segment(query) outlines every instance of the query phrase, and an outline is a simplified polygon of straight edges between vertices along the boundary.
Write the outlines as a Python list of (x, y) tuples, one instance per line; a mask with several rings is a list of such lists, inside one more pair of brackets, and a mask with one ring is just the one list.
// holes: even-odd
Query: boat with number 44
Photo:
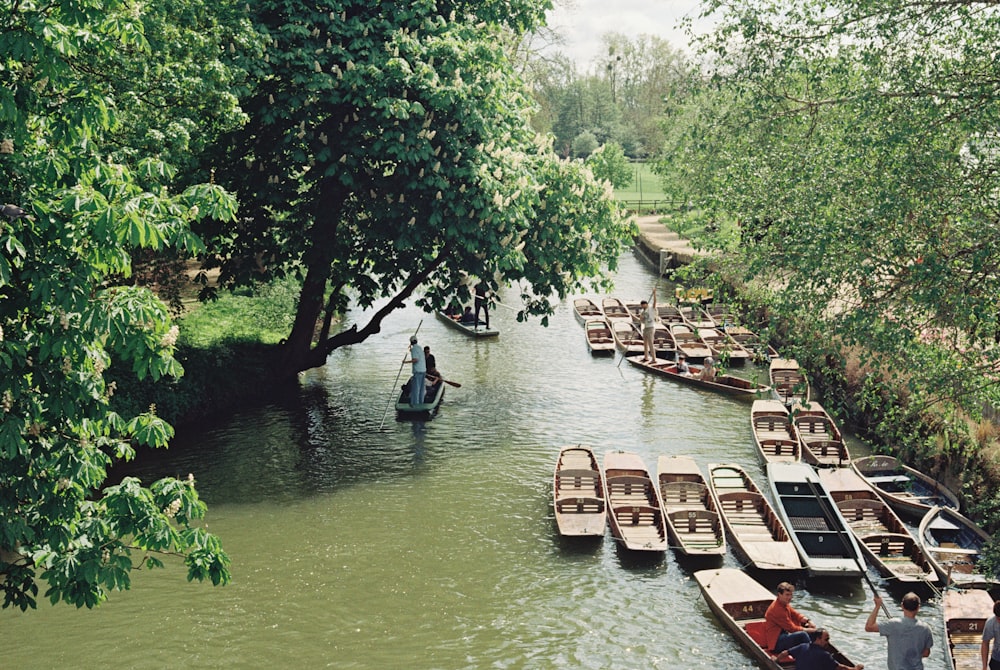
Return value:
[(560, 534), (564, 536), (604, 536), (606, 523), (606, 503), (601, 475), (597, 460), (591, 448), (580, 445), (562, 447), (555, 467), (553, 489), (555, 518)]
[[(794, 670), (795, 664), (780, 664), (775, 661), (775, 652), (766, 646), (765, 625), (765, 614), (768, 607), (775, 599), (775, 594), (741, 570), (733, 568), (720, 568), (695, 572), (694, 577), (707, 604), (723, 625), (751, 655), (761, 667), (770, 670)], [(827, 648), (839, 664), (853, 668), (856, 664), (847, 658), (832, 644), (828, 644)]]

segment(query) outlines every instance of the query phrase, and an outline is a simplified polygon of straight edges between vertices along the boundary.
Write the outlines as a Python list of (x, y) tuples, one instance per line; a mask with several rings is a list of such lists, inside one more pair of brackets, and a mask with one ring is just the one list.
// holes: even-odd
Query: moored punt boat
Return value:
[(597, 460), (592, 450), (588, 447), (578, 445), (563, 447), (560, 451), (554, 471), (553, 494), (555, 518), (560, 534), (566, 536), (604, 536), (607, 521), (606, 503), (601, 475)]
[(751, 381), (732, 375), (717, 375), (714, 380), (703, 380), (698, 378), (703, 368), (699, 366), (690, 366), (690, 374), (678, 373), (676, 364), (658, 360), (652, 363), (644, 362), (634, 358), (629, 358), (629, 363), (642, 369), (682, 383), (745, 399), (751, 399), (769, 392), (769, 387), (756, 384)]
[(621, 300), (613, 297), (607, 297), (602, 300), (602, 308), (605, 318), (610, 322), (617, 320), (624, 320), (630, 323), (632, 322), (632, 316)]
[(772, 570), (793, 571), (803, 569), (803, 564), (789, 533), (760, 489), (741, 466), (733, 464), (709, 464), (708, 480), (710, 489), (736, 552), (745, 560), (760, 570)]
[(863, 478), (851, 469), (843, 468), (828, 468), (820, 470), (818, 474), (857, 540), (867, 560), (882, 576), (903, 584), (925, 583), (938, 584), (938, 575), (922, 549), (902, 521)]
[(700, 360), (712, 355), (711, 349), (708, 346), (699, 336), (696, 330), (686, 323), (674, 323), (669, 326), (675, 341), (675, 345), (678, 353), (682, 353), (690, 360)]
[(712, 302), (705, 306), (704, 308), (713, 320), (721, 327), (734, 324), (738, 322), (738, 316), (736, 311), (732, 306), (722, 303), (718, 303)]
[(665, 324), (680, 323), (684, 323), (684, 318), (676, 306), (668, 304), (657, 304), (657, 310), (658, 316), (661, 322)]
[(574, 313), (578, 321), (584, 324), (589, 320), (598, 319), (603, 320), (604, 315), (601, 309), (591, 300), (587, 298), (576, 298), (573, 303)]
[(809, 382), (796, 360), (792, 359), (775, 358), (770, 361), (769, 368), (770, 383), (779, 400), (787, 404), (798, 402), (808, 402), (810, 395)]
[(667, 530), (662, 508), (656, 486), (640, 456), (629, 452), (606, 452), (602, 476), (608, 513), (608, 521), (613, 536), (625, 548), (636, 551), (655, 552), (665, 552), (667, 548)]
[[(770, 670), (794, 670), (794, 664), (779, 665), (774, 659), (774, 652), (765, 647), (765, 614), (768, 607), (775, 599), (775, 595), (743, 571), (733, 568), (719, 568), (694, 572), (694, 577), (707, 604), (723, 625), (753, 657), (761, 667)], [(855, 663), (847, 658), (832, 644), (828, 644), (827, 648), (841, 665), (854, 667)]]
[(644, 352), (644, 344), (641, 332), (632, 322), (621, 319), (615, 319), (609, 321), (617, 349), (625, 356), (641, 356)]
[(439, 381), (434, 385), (425, 387), (425, 402), (417, 405), (411, 405), (409, 390), (412, 380), (412, 376), (403, 386), (399, 397), (395, 404), (395, 408), (398, 418), (414, 418), (429, 417), (437, 413), (445, 392), (445, 385), (443, 381)]
[(764, 342), (757, 334), (742, 326), (729, 326), (723, 329), (727, 337), (731, 338), (742, 346), (754, 356), (755, 360), (762, 361), (768, 361), (774, 359), (779, 358), (779, 353), (774, 347)]
[(716, 503), (696, 462), (688, 456), (660, 456), (657, 465), (657, 484), (667, 523), (669, 536), (676, 549), (684, 555), (693, 556), (723, 555), (726, 551), (725, 534)]
[(994, 603), (993, 599), (987, 591), (980, 589), (948, 590), (943, 594), (942, 609), (948, 643), (945, 648), (951, 661), (950, 667), (954, 670), (978, 670), (982, 669), (981, 651), (982, 637), (986, 621), (992, 614)]
[(705, 309), (700, 306), (692, 305), (686, 305), (678, 308), (686, 323), (695, 329), (710, 328), (715, 328), (718, 324)]
[(778, 401), (766, 399), (754, 400), (751, 410), (751, 427), (758, 455), (763, 462), (794, 462), (800, 460), (801, 450), (797, 433), (784, 405)]
[(863, 561), (857, 542), (827, 491), (811, 466), (801, 462), (792, 463), (768, 462), (766, 466), (767, 475), (778, 513), (790, 533), (798, 552), (810, 574), (814, 576), (830, 576), (855, 577), (862, 575)]
[(668, 359), (674, 359), (676, 356), (676, 345), (673, 336), (668, 327), (663, 324), (658, 322), (655, 326), (654, 331), (654, 347), (656, 356)]
[(856, 459), (851, 463), (854, 470), (873, 486), (878, 494), (899, 513), (920, 519), (934, 506), (938, 506), (959, 509), (960, 505), (958, 497), (945, 486), (928, 475), (906, 465), (894, 457), (885, 455), (875, 455)]
[(703, 328), (698, 330), (698, 335), (712, 351), (717, 360), (728, 361), (729, 365), (742, 365), (752, 358), (749, 352), (733, 340), (729, 338), (721, 331), (715, 328)]
[(790, 415), (797, 432), (801, 448), (801, 460), (818, 467), (851, 467), (851, 458), (841, 433), (833, 419), (818, 402), (811, 401), (805, 404), (797, 404), (792, 408)]
[(495, 337), (499, 335), (499, 330), (492, 328), (487, 328), (485, 324), (481, 321), (473, 323), (465, 323), (443, 312), (437, 312), (437, 317), (442, 321), (459, 331), (476, 338), (489, 337)]
[(604, 354), (613, 355), (615, 350), (615, 341), (610, 326), (601, 316), (599, 319), (589, 319), (584, 325), (585, 338), (591, 354), (598, 355)]
[(984, 574), (978, 567), (978, 561), (981, 550), (989, 539), (989, 535), (973, 522), (956, 510), (934, 506), (921, 520), (918, 531), (918, 539), (932, 564), (946, 586), (952, 584), (962, 587), (974, 587), (991, 588), (999, 583), (996, 577)]

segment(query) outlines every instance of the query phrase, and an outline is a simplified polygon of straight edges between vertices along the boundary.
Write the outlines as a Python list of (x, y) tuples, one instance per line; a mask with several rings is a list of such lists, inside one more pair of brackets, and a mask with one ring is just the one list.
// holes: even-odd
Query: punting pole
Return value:
[[(384, 426), (384, 422), (393, 399), (395, 396), (395, 389), (404, 367), (406, 363), (405, 359), (401, 364), (393, 385), (389, 401), (386, 406), (380, 425), (379, 430), (382, 430)], [(412, 336), (416, 336), (422, 324), (423, 319), (421, 319), (415, 331)]]

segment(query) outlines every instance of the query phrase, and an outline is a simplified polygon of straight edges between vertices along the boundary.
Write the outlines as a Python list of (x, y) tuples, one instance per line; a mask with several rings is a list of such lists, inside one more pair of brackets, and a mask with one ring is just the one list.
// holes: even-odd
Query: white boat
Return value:
[(979, 526), (956, 510), (939, 507), (933, 507), (921, 520), (918, 531), (918, 539), (945, 585), (951, 585), (970, 588), (992, 588), (1000, 584), (995, 575), (986, 575), (978, 566), (980, 553), (990, 538)]
[(805, 566), (812, 576), (835, 577), (857, 577), (863, 575), (864, 565), (860, 547), (826, 489), (811, 466), (805, 463), (767, 462), (766, 467), (767, 475), (778, 513), (790, 533)]

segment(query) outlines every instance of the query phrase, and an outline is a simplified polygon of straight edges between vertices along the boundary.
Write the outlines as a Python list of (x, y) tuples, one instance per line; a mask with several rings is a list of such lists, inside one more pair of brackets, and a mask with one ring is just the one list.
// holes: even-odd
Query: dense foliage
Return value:
[[(547, 139), (535, 136), (528, 124), (529, 101), (503, 50), (504, 38), (534, 25), (545, 6), (529, 2), (432, 1), (398, 2), (263, 0), (248, 7), (256, 30), (264, 37), (264, 48), (236, 54), (251, 78), (241, 100), (250, 120), (218, 147), (216, 180), (238, 193), (244, 210), (239, 225), (202, 228), (221, 266), (223, 283), (239, 284), (293, 273), (303, 281), (296, 321), (282, 349), (277, 374), (286, 376), (324, 363), (328, 354), (338, 347), (359, 342), (378, 330), (383, 319), (421, 288), (419, 302), (431, 310), (458, 296), (466, 301), (465, 272), (491, 283), (519, 283), (525, 308), (521, 315), (550, 313), (550, 295), (564, 296), (614, 264), (629, 230), (607, 190), (582, 165), (558, 160)], [(333, 334), (332, 316), (350, 300), (367, 307), (383, 296), (390, 299), (364, 326)]]
[[(0, 203), (0, 357), (0, 574), (5, 606), (35, 607), (39, 581), (48, 600), (92, 607), (107, 597), (107, 590), (128, 588), (133, 567), (162, 565), (161, 556), (179, 555), (188, 567), (188, 578), (223, 583), (229, 580), (228, 560), (217, 539), (198, 525), (207, 508), (199, 499), (193, 480), (162, 479), (146, 487), (132, 478), (101, 490), (113, 461), (132, 457), (136, 445), (165, 446), (173, 431), (152, 409), (132, 417), (108, 411), (114, 388), (104, 376), (112, 361), (125, 362), (139, 378), (160, 379), (182, 373), (172, 354), (177, 334), (162, 303), (151, 291), (129, 284), (132, 254), (142, 249), (201, 249), (188, 227), (197, 218), (232, 219), (235, 202), (216, 186), (195, 183), (173, 190), (173, 167), (156, 154), (171, 147), (147, 145), (156, 130), (172, 132), (177, 156), (184, 152), (178, 128), (194, 125), (189, 116), (169, 114), (173, 99), (161, 98), (168, 83), (186, 86), (186, 73), (219, 61), (205, 60), (211, 49), (151, 51), (144, 18), (166, 38), (168, 25), (184, 34), (186, 15), (143, 14), (137, 4), (117, 1), (74, 0), (52, 3), (18, 0), (0, 10)], [(215, 105), (205, 101), (214, 85), (205, 81), (198, 115), (234, 110), (231, 97), (218, 91)], [(144, 105), (159, 109), (159, 117), (146, 116), (145, 130), (140, 128), (138, 113)]]

